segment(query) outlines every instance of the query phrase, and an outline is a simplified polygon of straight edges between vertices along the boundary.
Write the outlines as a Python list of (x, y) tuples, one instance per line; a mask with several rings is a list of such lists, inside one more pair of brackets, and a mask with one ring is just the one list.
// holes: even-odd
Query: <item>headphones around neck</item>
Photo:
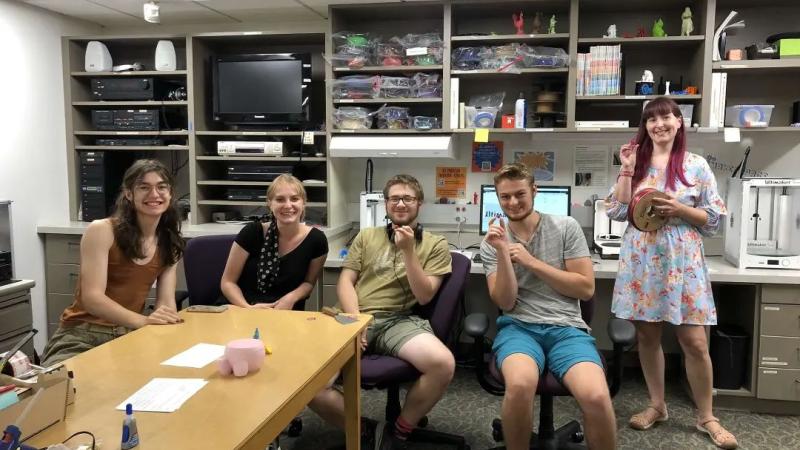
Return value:
[[(418, 222), (414, 228), (414, 237), (416, 242), (421, 242), (423, 235), (423, 226)], [(394, 235), (395, 231), (392, 226), (392, 222), (388, 222), (386, 226), (386, 230), (387, 236), (390, 242), (390, 243), (394, 244)]]

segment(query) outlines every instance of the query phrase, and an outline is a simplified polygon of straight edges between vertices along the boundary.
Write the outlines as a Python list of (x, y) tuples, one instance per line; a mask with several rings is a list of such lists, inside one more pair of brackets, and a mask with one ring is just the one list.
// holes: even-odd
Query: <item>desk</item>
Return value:
[[(0, 286), (0, 353), (10, 350), (19, 340), (23, 336), (29, 332), (32, 328), (31, 298), (30, 290), (36, 283), (32, 280), (14, 280)], [(22, 351), (28, 355), (33, 355), (33, 342), (31, 341), (23, 346)]]
[[(360, 359), (359, 334), (371, 319), (369, 315), (360, 315), (358, 322), (344, 326), (322, 313), (232, 308), (221, 314), (181, 312), (185, 323), (166, 326), (147, 326), (66, 361), (67, 368), (74, 372), (74, 384), (77, 391), (75, 403), (68, 408), (66, 421), (50, 427), (27, 443), (40, 447), (60, 441), (77, 431), (88, 430), (103, 442), (103, 448), (119, 448), (124, 412), (115, 410), (116, 406), (155, 377), (202, 378), (210, 382), (173, 413), (135, 412), (141, 443), (138, 449), (264, 449), (290, 422), (340, 369), (344, 378), (347, 448), (353, 450), (359, 447), (360, 405)], [(258, 326), (262, 339), (273, 351), (259, 371), (242, 378), (219, 376), (214, 363), (199, 369), (163, 366), (161, 362), (199, 342), (222, 344), (234, 339), (250, 337)]]

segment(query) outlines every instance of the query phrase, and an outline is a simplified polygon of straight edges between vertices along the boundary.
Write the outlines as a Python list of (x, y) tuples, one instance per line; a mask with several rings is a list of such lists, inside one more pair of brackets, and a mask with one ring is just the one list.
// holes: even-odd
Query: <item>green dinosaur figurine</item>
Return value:
[(663, 20), (660, 18), (654, 22), (652, 29), (652, 36), (655, 37), (666, 37), (667, 35), (664, 30), (664, 27)]

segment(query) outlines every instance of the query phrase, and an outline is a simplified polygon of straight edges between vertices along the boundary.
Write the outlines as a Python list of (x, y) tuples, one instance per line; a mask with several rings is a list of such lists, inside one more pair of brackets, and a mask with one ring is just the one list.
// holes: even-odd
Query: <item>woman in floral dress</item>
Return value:
[(628, 202), (640, 190), (651, 187), (668, 194), (669, 199), (654, 199), (655, 213), (668, 218), (666, 225), (655, 231), (643, 232), (630, 225), (624, 233), (618, 273), (613, 294), (612, 311), (618, 317), (634, 321), (637, 331), (639, 355), (649, 394), (649, 407), (630, 418), (629, 425), (643, 431), (668, 418), (664, 392), (664, 357), (661, 345), (662, 324), (666, 322), (676, 325), (676, 334), (685, 356), (687, 375), (698, 410), (696, 424), (697, 429), (708, 434), (718, 447), (728, 449), (737, 448), (736, 438), (722, 427), (712, 411), (712, 369), (704, 326), (716, 324), (717, 316), (703, 250), (702, 236), (712, 236), (720, 228), (726, 208), (718, 193), (714, 176), (704, 157), (686, 152), (686, 136), (679, 107), (673, 100), (661, 97), (649, 102), (643, 112), (638, 134), (630, 143), (622, 146), (620, 152), (622, 166), (616, 183), (607, 201), (608, 216), (617, 221), (627, 221)]

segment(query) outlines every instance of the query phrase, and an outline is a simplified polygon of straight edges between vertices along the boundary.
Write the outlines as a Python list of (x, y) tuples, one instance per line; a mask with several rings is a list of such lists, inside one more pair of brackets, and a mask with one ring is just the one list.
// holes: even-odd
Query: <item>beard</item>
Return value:
[(509, 222), (519, 222), (523, 221), (532, 214), (534, 210), (532, 204), (531, 207), (526, 210), (522, 212), (517, 216), (513, 217), (510, 215), (506, 213), (507, 218), (508, 217)]
[(405, 218), (401, 219), (396, 218), (396, 216), (390, 214), (389, 217), (391, 223), (398, 226), (404, 226), (409, 225), (417, 219), (418, 213), (414, 212), (408, 211)]

